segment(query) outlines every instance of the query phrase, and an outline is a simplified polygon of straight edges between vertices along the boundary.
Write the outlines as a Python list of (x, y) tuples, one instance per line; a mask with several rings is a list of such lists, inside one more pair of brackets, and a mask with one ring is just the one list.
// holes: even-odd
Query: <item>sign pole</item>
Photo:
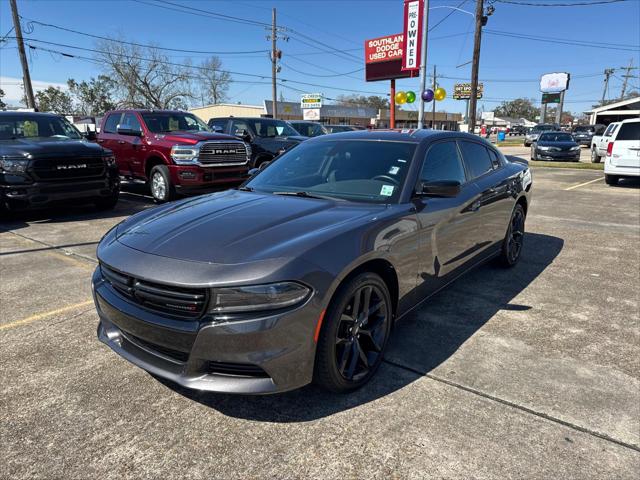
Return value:
[(420, 71), (420, 97), (418, 117), (418, 129), (424, 128), (424, 106), (425, 102), (422, 95), (426, 90), (427, 45), (428, 31), (429, 0), (424, 0), (424, 7), (422, 31), (421, 56)]
[(396, 107), (395, 102), (395, 98), (396, 88), (395, 79), (391, 79), (390, 82), (390, 128), (395, 128), (395, 109)]
[(562, 112), (564, 103), (564, 99), (565, 91), (563, 90), (560, 95), (560, 100), (558, 106), (557, 104), (556, 119), (556, 123), (561, 126), (562, 116)]

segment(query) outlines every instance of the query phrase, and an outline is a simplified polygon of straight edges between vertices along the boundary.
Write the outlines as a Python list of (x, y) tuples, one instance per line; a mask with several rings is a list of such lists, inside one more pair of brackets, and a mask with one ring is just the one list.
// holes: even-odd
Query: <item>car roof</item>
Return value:
[(629, 123), (633, 123), (640, 122), (640, 118), (634, 118), (630, 119), (626, 119), (616, 123), (624, 124)]
[(0, 116), (5, 117), (19, 117), (30, 116), (53, 117), (60, 117), (63, 116), (58, 114), (47, 112), (43, 112), (21, 111), (0, 111)]
[(465, 138), (488, 143), (479, 136), (461, 132), (448, 131), (425, 129), (376, 129), (374, 130), (361, 130), (351, 131), (316, 137), (311, 140), (316, 141), (329, 141), (335, 138), (339, 138), (343, 140), (351, 139), (356, 140), (369, 140), (392, 141), (420, 143), (427, 140), (435, 140), (447, 138)]
[(179, 113), (190, 114), (192, 113), (187, 111), (181, 110), (159, 109), (115, 109), (106, 113), (125, 113), (129, 112), (146, 113)]

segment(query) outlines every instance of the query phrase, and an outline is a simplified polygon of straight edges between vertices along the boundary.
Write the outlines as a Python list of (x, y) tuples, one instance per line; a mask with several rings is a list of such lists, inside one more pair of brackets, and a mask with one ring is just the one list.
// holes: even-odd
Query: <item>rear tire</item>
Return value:
[(500, 265), (506, 268), (514, 267), (518, 262), (521, 256), (522, 250), (524, 246), (525, 224), (526, 215), (521, 204), (516, 204), (512, 214), (506, 234), (501, 248), (501, 252), (497, 260)]
[(597, 150), (594, 148), (592, 148), (591, 151), (591, 162), (594, 163), (600, 163), (601, 161), (601, 157), (597, 154)]
[(607, 185), (614, 186), (618, 184), (620, 177), (618, 176), (613, 175), (605, 174), (605, 181)]
[(338, 393), (346, 393), (362, 387), (372, 378), (381, 364), (391, 329), (392, 317), (391, 298), (386, 284), (377, 274), (366, 272), (358, 275), (339, 287), (326, 311), (317, 346), (314, 376), (314, 382), (326, 390)]
[(162, 203), (167, 202), (175, 198), (175, 188), (171, 182), (168, 168), (164, 165), (156, 165), (151, 170), (149, 178), (149, 182), (151, 193), (156, 203)]

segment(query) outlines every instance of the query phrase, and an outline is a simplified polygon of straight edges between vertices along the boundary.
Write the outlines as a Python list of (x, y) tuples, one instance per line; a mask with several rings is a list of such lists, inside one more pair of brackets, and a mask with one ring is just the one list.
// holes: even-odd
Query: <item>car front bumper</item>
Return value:
[(576, 151), (564, 151), (560, 152), (548, 151), (542, 151), (536, 148), (536, 157), (540, 160), (565, 161), (579, 161), (581, 152), (580, 150)]
[(319, 312), (311, 297), (301, 306), (287, 312), (234, 321), (220, 321), (206, 315), (199, 319), (178, 319), (146, 309), (122, 296), (104, 279), (98, 266), (92, 278), (94, 300), (100, 320), (97, 333), (99, 339), (126, 360), (151, 373), (187, 388), (215, 392), (242, 394), (265, 394), (287, 391), (306, 385), (312, 381), (315, 352), (314, 332)]
[(248, 162), (247, 164), (225, 167), (208, 167), (177, 165), (170, 165), (169, 168), (171, 180), (177, 190), (183, 193), (194, 192), (200, 192), (215, 188), (222, 185), (239, 185), (247, 179), (249, 167)]

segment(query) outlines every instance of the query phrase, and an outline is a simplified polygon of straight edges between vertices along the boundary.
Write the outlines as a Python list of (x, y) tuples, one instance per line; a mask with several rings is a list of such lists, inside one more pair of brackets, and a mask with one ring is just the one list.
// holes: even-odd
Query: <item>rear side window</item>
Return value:
[(632, 122), (630, 123), (623, 123), (620, 128), (616, 137), (616, 140), (640, 140), (640, 122)]
[(469, 172), (471, 179), (479, 177), (492, 170), (493, 168), (493, 164), (486, 147), (477, 143), (465, 141), (461, 141), (459, 142), (463, 158)]
[(122, 115), (121, 113), (113, 113), (115, 114), (110, 114), (107, 118), (103, 129), (103, 133), (117, 133), (117, 126), (120, 122), (120, 119)]
[(447, 141), (433, 145), (428, 151), (421, 173), (420, 180), (423, 182), (446, 181), (457, 181), (464, 185), (466, 181), (464, 169), (455, 141)]

